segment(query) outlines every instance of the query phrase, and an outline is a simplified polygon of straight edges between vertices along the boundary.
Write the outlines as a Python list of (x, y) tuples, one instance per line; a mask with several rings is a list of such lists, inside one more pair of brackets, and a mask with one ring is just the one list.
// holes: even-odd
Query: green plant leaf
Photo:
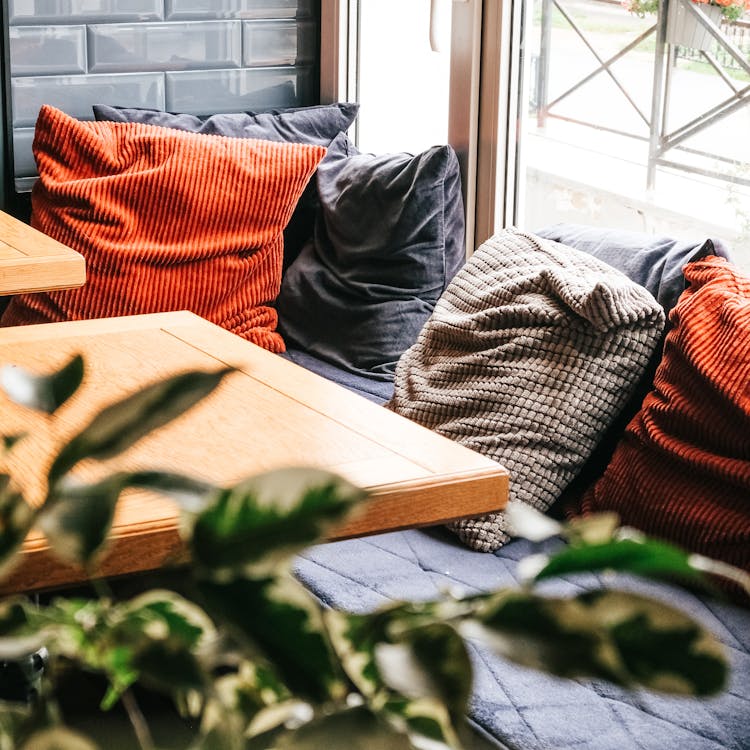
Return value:
[(21, 746), (24, 737), (31, 733), (39, 728), (33, 725), (29, 728), (32, 710), (26, 704), (5, 702), (0, 711), (0, 750), (15, 750)]
[(23, 406), (52, 414), (74, 394), (83, 380), (84, 370), (83, 358), (76, 354), (65, 366), (58, 371), (46, 376), (40, 376), (29, 373), (19, 367), (11, 365), (0, 369), (0, 385), (10, 400)]
[(127, 639), (132, 639), (142, 632), (148, 631), (165, 640), (175, 640), (189, 648), (196, 648), (203, 639), (213, 638), (216, 633), (214, 624), (210, 618), (198, 605), (173, 591), (162, 589), (152, 589), (122, 604), (118, 605), (113, 616), (115, 631)]
[(174, 643), (166, 640), (149, 643), (140, 648), (135, 654), (132, 662), (141, 682), (154, 689), (167, 694), (173, 694), (193, 690), (202, 690), (207, 683), (207, 678), (196, 656), (182, 644)]
[(225, 722), (227, 716), (242, 716), (241, 733), (248, 737), (263, 734), (285, 724), (296, 716), (302, 705), (312, 712), (309, 706), (292, 697), (290, 693), (272, 671), (263, 666), (243, 660), (235, 672), (223, 674), (214, 679), (212, 699), (208, 703), (203, 713), (202, 731), (210, 730)]
[(414, 750), (406, 734), (397, 731), (387, 723), (380, 719), (365, 707), (355, 707), (311, 721), (294, 732), (283, 735), (273, 746), (273, 750), (335, 750)]
[[(393, 645), (397, 648), (406, 649), (409, 654), (408, 661), (416, 668), (414, 682), (407, 681), (411, 686), (411, 693), (399, 688), (399, 693), (415, 698), (435, 698), (447, 708), (453, 720), (459, 720), (466, 714), (471, 690), (472, 678), (472, 667), (464, 641), (452, 626), (446, 623), (436, 622), (408, 631)], [(376, 659), (381, 674), (388, 685), (394, 688), (404, 665), (395, 664), (395, 672), (384, 663), (383, 653), (376, 650)], [(426, 689), (415, 692), (414, 685), (420, 682)]]
[(717, 694), (725, 687), (728, 675), (728, 667), (723, 647), (714, 637), (683, 613), (660, 602), (640, 595), (619, 591), (595, 591), (581, 597), (593, 620), (605, 627), (634, 683), (655, 690), (679, 694), (706, 696)]
[(51, 655), (62, 656), (91, 670), (103, 671), (101, 646), (102, 634), (108, 629), (108, 617), (111, 610), (111, 603), (104, 599), (88, 599), (77, 597), (56, 597), (46, 606), (26, 606), (25, 611), (31, 630), (42, 635)]
[(95, 666), (100, 670), (105, 673), (109, 683), (108, 689), (99, 706), (102, 711), (108, 711), (115, 706), (125, 692), (138, 681), (139, 673), (133, 664), (133, 653), (131, 648), (127, 646), (111, 646), (100, 656), (103, 658), (96, 660)]
[(26, 608), (30, 606), (29, 601), (19, 596), (7, 598), (0, 601), (0, 637), (4, 637), (8, 635), (13, 635), (24, 630), (29, 624), (29, 620), (26, 613)]
[(694, 568), (689, 561), (689, 555), (678, 548), (663, 542), (645, 538), (641, 539), (619, 539), (607, 542), (566, 547), (551, 557), (543, 568), (536, 575), (537, 580), (578, 572), (588, 572), (606, 570), (624, 571), (657, 578), (674, 577), (705, 585), (706, 579), (702, 572)]
[(272, 672), (265, 667), (243, 660), (235, 671), (226, 674), (220, 672), (213, 682), (213, 688), (207, 700), (194, 715), (201, 714), (200, 732), (203, 740), (193, 747), (202, 749), (213, 748), (220, 750), (247, 750), (252, 747), (264, 750), (272, 746), (272, 736), (286, 730), (284, 725), (298, 720), (301, 707), (312, 716), (312, 707), (293, 698)]
[(190, 541), (191, 560), (203, 570), (202, 575), (214, 575), (223, 580), (245, 570), (258, 576), (276, 571), (300, 551), (321, 538), (333, 526), (340, 523), (365, 496), (364, 492), (338, 476), (318, 469), (293, 468), (270, 472), (251, 478), (236, 487), (222, 491), (215, 503), (200, 514), (194, 524)]
[(2, 437), (3, 448), (6, 453), (12, 450), (15, 445), (26, 437), (28, 433), (21, 433), (10, 435), (6, 435)]
[[(720, 690), (726, 679), (728, 669), (722, 647), (714, 637), (685, 615), (662, 603), (634, 594), (623, 592), (593, 591), (569, 599), (547, 598), (531, 593), (508, 592), (473, 598), (475, 617), (464, 622), (460, 630), (464, 636), (484, 638), (500, 655), (518, 663), (565, 677), (591, 676), (606, 679), (627, 687), (641, 686), (681, 694), (709, 695)], [(667, 654), (660, 654), (654, 645), (640, 651), (636, 643), (665, 644), (670, 638), (674, 647)]]
[(331, 644), (344, 671), (355, 686), (367, 699), (372, 700), (384, 687), (375, 659), (375, 645), (385, 639), (385, 622), (375, 613), (368, 615), (354, 614), (331, 609), (323, 611), (323, 616)]
[(472, 669), (463, 640), (450, 624), (438, 621), (440, 606), (402, 604), (368, 615), (355, 615), (334, 611), (326, 611), (325, 618), (333, 645), (347, 674), (366, 699), (370, 707), (384, 715), (397, 729), (410, 735), (416, 743), (418, 737), (450, 747), (461, 747), (453, 722), (463, 722), (471, 687)]
[(105, 408), (94, 417), (89, 424), (62, 449), (53, 463), (49, 473), (49, 485), (53, 485), (83, 458), (108, 459), (120, 453), (154, 430), (163, 426), (181, 415), (213, 391), (227, 374), (233, 372), (233, 368), (225, 368), (214, 372), (194, 371), (185, 372), (147, 386), (122, 400)]
[(216, 486), (205, 481), (170, 472), (156, 471), (143, 471), (130, 474), (126, 485), (160, 493), (175, 501), (185, 512), (196, 513), (202, 511), (211, 503), (215, 501), (221, 489)]
[(8, 475), (0, 475), (0, 578), (6, 575), (16, 561), (16, 554), (33, 525), (36, 515), (36, 511), (30, 507), (21, 494), (11, 487)]
[(620, 523), (619, 514), (612, 512), (600, 512), (591, 515), (570, 520), (563, 528), (563, 534), (572, 546), (603, 544), (614, 539)]
[(431, 750), (461, 750), (462, 746), (445, 705), (437, 699), (431, 698), (410, 699), (392, 694), (380, 713), (393, 726), (400, 732), (407, 734), (416, 747), (427, 747)]
[(98, 750), (98, 746), (88, 738), (79, 733), (63, 727), (56, 727), (38, 732), (32, 735), (23, 745), (21, 750)]
[(38, 524), (48, 540), (53, 551), (63, 559), (87, 566), (103, 550), (110, 531), (117, 502), (121, 493), (128, 484), (130, 475), (126, 473), (116, 473), (94, 484), (80, 485), (70, 481), (58, 483), (53, 496), (49, 498), (40, 511)]
[[(204, 507), (217, 496), (218, 488), (203, 481), (167, 472), (145, 471), (130, 473), (122, 472), (111, 475), (94, 484), (79, 484), (69, 478), (56, 484), (39, 513), (39, 526), (44, 532), (53, 549), (61, 558), (87, 565), (104, 549), (109, 535), (117, 503), (122, 492), (129, 487), (148, 489), (168, 496), (186, 509), (193, 510)], [(0, 560), (2, 560), (3, 539), (0, 535)], [(0, 507), (0, 522), (2, 522), (2, 507)]]
[(35, 652), (45, 644), (45, 636), (34, 627), (27, 614), (27, 610), (33, 606), (28, 600), (19, 596), (6, 599), (0, 602), (0, 660), (7, 660), (20, 659)]
[(161, 692), (176, 695), (193, 690), (202, 690), (208, 680), (199, 658), (202, 641), (215, 638), (215, 629), (212, 621), (200, 607), (176, 593), (168, 590), (154, 589), (127, 602), (115, 606), (108, 618), (109, 631), (101, 634), (104, 664), (114, 688), (111, 699), (117, 697), (136, 679)]
[(249, 579), (236, 579), (223, 583), (210, 580), (198, 580), (198, 586), (208, 611), (215, 620), (225, 622), (239, 638), (260, 651), (277, 670), (284, 683), (294, 692), (317, 701), (339, 698), (344, 694), (345, 688), (326, 637), (319, 605), (303, 587), (288, 575), (282, 574), (275, 578)]
[(750, 574), (745, 570), (719, 560), (712, 559), (698, 554), (690, 554), (688, 557), (688, 563), (694, 570), (724, 579), (725, 581), (730, 582), (743, 590), (748, 597), (750, 597)]

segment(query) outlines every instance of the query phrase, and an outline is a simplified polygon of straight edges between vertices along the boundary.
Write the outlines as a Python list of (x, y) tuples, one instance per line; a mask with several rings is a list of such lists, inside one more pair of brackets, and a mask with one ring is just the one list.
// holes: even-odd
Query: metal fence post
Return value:
[(657, 21), (655, 59), (651, 109), (649, 143), (649, 155), (647, 169), (647, 189), (651, 190), (655, 187), (656, 167), (656, 160), (658, 159), (661, 146), (662, 130), (662, 119), (664, 95), (665, 58), (667, 17), (670, 2), (681, 2), (681, 0), (663, 0), (659, 3)]
[(551, 16), (552, 10), (552, 0), (542, 0), (541, 25), (540, 51), (536, 73), (536, 80), (537, 126), (544, 127), (547, 118), (548, 86), (552, 20)]

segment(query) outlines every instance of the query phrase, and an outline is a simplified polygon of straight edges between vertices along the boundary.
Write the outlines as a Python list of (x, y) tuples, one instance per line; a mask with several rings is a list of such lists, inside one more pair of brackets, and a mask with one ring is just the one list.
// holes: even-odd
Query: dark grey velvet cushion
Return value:
[(340, 132), (348, 129), (358, 114), (359, 105), (355, 103), (338, 103), (334, 104), (284, 109), (273, 109), (261, 112), (246, 112), (215, 114), (205, 117), (188, 114), (172, 113), (150, 109), (117, 107), (106, 105), (93, 105), (94, 119), (118, 122), (137, 122), (201, 133), (234, 137), (306, 143), (327, 146)]
[[(336, 104), (284, 109), (273, 109), (255, 113), (247, 112), (220, 114), (203, 117), (190, 114), (170, 113), (158, 110), (137, 108), (127, 108), (104, 105), (93, 105), (94, 119), (118, 122), (135, 122), (207, 134), (328, 146), (338, 133), (347, 130), (355, 120), (360, 106), (355, 103), (334, 103)], [(284, 268), (298, 255), (304, 243), (312, 237), (317, 202), (315, 185), (312, 180), (299, 200), (291, 219), (284, 231)]]
[(436, 146), (416, 156), (409, 154), (372, 155), (359, 153), (343, 133), (334, 140), (317, 170), (317, 184), (320, 204), (313, 243), (308, 243), (285, 274), (277, 304), (280, 322), (279, 329), (288, 344), (348, 370), (391, 381), (399, 356), (413, 343), (446, 286), (464, 261), (465, 227), (458, 160), (450, 146)]
[(623, 272), (632, 280), (644, 287), (651, 293), (668, 313), (675, 305), (679, 296), (686, 287), (682, 269), (686, 263), (712, 255), (718, 255), (729, 258), (728, 251), (719, 240), (682, 241), (663, 236), (615, 229), (606, 229), (585, 225), (561, 223), (536, 231), (538, 235), (578, 249), (594, 256)]

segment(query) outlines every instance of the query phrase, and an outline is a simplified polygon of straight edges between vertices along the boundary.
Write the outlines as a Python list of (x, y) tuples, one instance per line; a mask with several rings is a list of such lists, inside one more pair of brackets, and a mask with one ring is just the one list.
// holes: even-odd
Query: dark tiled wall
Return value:
[(91, 106), (96, 103), (156, 108), (202, 115), (283, 106), (299, 106), (314, 103), (317, 95), (319, 0), (8, 0), (12, 127), (15, 183), (18, 191), (29, 190), (36, 172), (31, 151), (36, 116), (42, 104), (50, 104), (80, 119), (92, 119)]

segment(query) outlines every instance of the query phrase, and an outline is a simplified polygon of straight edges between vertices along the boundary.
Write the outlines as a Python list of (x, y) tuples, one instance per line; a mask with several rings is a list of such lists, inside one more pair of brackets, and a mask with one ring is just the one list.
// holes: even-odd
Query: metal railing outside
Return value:
[[(565, 0), (542, 0), (540, 24), (540, 54), (534, 62), (532, 104), (536, 112), (537, 125), (542, 128), (547, 118), (554, 118), (649, 142), (646, 184), (649, 189), (654, 187), (657, 165), (699, 174), (749, 186), (750, 180), (741, 175), (743, 164), (729, 158), (687, 146), (684, 141), (715, 124), (750, 103), (750, 85), (738, 86), (736, 79), (727, 75), (727, 68), (741, 71), (750, 76), (750, 51), (746, 42), (750, 37), (750, 23), (722, 24), (717, 26), (690, 0), (663, 0), (654, 23), (624, 45), (615, 53), (605, 57), (598, 52), (590, 37), (565, 6)], [(715, 71), (717, 85), (729, 88), (728, 96), (718, 104), (706, 109), (698, 116), (671, 131), (667, 129), (670, 117), (673, 74), (677, 59), (689, 55), (691, 60), (701, 59)], [(604, 75), (628, 103), (646, 127), (648, 135), (620, 129), (556, 111), (560, 104), (598, 75)], [(551, 100), (549, 92), (549, 70), (554, 61), (554, 49), (551, 43), (553, 11), (557, 11), (594, 57), (599, 64)], [(644, 112), (613, 66), (652, 36), (655, 40), (650, 112)], [(667, 17), (670, 2), (683, 4), (714, 40), (710, 51), (692, 51), (685, 53), (679, 45), (669, 43), (666, 38)], [(708, 158), (714, 162), (727, 164), (727, 171), (702, 167), (668, 158), (668, 153), (673, 149)], [(621, 6), (619, 0), (588, 0), (595, 5)]]

